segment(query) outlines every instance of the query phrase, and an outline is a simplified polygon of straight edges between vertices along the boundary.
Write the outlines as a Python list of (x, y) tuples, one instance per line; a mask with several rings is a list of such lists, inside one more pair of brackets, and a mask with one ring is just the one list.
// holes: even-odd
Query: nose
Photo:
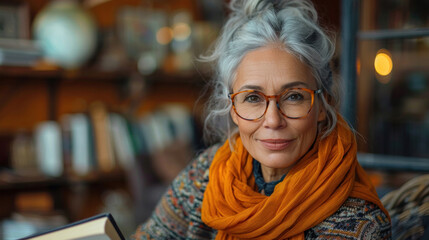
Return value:
[(278, 129), (282, 128), (286, 126), (286, 120), (284, 116), (282, 114), (277, 106), (276, 100), (274, 99), (270, 99), (264, 118), (263, 125), (264, 127), (274, 129)]

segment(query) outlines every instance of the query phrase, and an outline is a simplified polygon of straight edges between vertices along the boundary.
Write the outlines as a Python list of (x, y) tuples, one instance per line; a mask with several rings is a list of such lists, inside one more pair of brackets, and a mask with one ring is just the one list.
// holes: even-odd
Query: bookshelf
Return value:
[[(89, 116), (89, 109), (94, 102), (102, 103), (109, 113), (117, 113), (129, 120), (134, 120), (133, 124), (138, 125), (137, 120), (143, 115), (152, 113), (165, 104), (177, 103), (192, 109), (200, 107), (195, 103), (205, 82), (209, 76), (192, 68), (184, 71), (176, 69), (170, 65), (166, 68), (162, 67), (149, 75), (142, 75), (139, 71), (136, 60), (128, 58), (113, 68), (100, 67), (104, 52), (118, 47), (108, 45), (108, 40), (101, 39), (102, 46), (86, 64), (74, 70), (70, 70), (42, 62), (31, 66), (20, 66), (0, 65), (0, 189), (1, 199), (0, 222), (12, 218), (15, 213), (25, 212), (38, 213), (42, 215), (61, 215), (71, 222), (93, 216), (108, 207), (114, 211), (118, 206), (109, 206), (107, 200), (112, 198), (116, 201), (130, 200), (123, 210), (122, 220), (127, 217), (126, 212), (135, 209), (136, 221), (142, 221), (137, 205), (146, 205), (144, 211), (148, 212), (152, 203), (145, 198), (156, 199), (149, 189), (151, 184), (163, 185), (162, 179), (144, 174), (151, 171), (149, 166), (152, 157), (145, 153), (136, 154), (137, 167), (131, 170), (119, 165), (111, 171), (104, 172), (99, 169), (92, 169), (88, 174), (79, 175), (70, 170), (70, 157), (63, 151), (64, 171), (60, 176), (49, 176), (35, 172), (30, 174), (13, 171), (12, 155), (11, 148), (18, 135), (32, 141), (35, 130), (40, 123), (51, 121), (61, 125), (65, 115), (83, 114)], [(138, 0), (113, 0), (92, 9), (99, 27), (100, 36), (107, 38), (115, 24), (117, 9), (124, 5), (141, 7), (142, 2)], [(178, 9), (186, 9), (198, 13), (197, 5), (192, 1), (166, 1), (174, 4), (167, 7), (165, 1), (161, 4), (156, 3), (154, 7), (165, 8), (172, 12)], [(29, 7), (29, 26), (39, 11), (51, 1), (48, 0), (23, 1)], [(133, 222), (124, 227), (133, 230)], [(203, 18), (196, 13), (196, 19)], [(118, 195), (126, 197), (118, 199)], [(203, 105), (203, 99), (198, 103)], [(200, 112), (196, 110), (192, 114)]]
[[(7, 87), (17, 84), (21, 86), (14, 91), (16, 95), (23, 88), (36, 86), (46, 90), (39, 94), (45, 99), (40, 105), (38, 112), (43, 112), (40, 121), (52, 120), (60, 121), (62, 116), (69, 112), (79, 111), (79, 109), (71, 109), (68, 97), (72, 95), (76, 98), (75, 92), (87, 87), (101, 92), (106, 91), (106, 102), (116, 105), (124, 104), (129, 107), (133, 100), (126, 95), (122, 97), (129, 77), (132, 73), (124, 71), (118, 72), (104, 72), (86, 69), (73, 72), (61, 69), (49, 70), (40, 70), (23, 67), (9, 67), (1, 66), (0, 71), (0, 84)], [(72, 221), (78, 220), (96, 214), (101, 200), (102, 190), (115, 189), (120, 189), (130, 192), (129, 179), (126, 172), (119, 170), (112, 172), (104, 173), (99, 171), (95, 171), (88, 175), (84, 176), (71, 175), (67, 173), (60, 177), (56, 178), (44, 176), (29, 177), (0, 171), (0, 193), (9, 195), (8, 199), (3, 199), (5, 206), (12, 206), (5, 211), (1, 213), (0, 218), (5, 218), (16, 209), (14, 202), (14, 197), (27, 192), (49, 192), (55, 201), (56, 208), (63, 210), (65, 215)], [(147, 88), (146, 92), (135, 101), (144, 103), (136, 108), (135, 114), (139, 114), (153, 110), (164, 103), (177, 102), (187, 105), (191, 108), (195, 106), (195, 102), (203, 85), (199, 78), (204, 77), (197, 73), (190, 73), (173, 75), (161, 72), (157, 72), (148, 77)], [(10, 118), (12, 128), (4, 127), (0, 132), (3, 137), (8, 139), (7, 149), (8, 149), (15, 133), (14, 128), (22, 127), (19, 123), (15, 124), (16, 119), (27, 115), (25, 112)], [(79, 195), (86, 195), (89, 203), (81, 206), (73, 206), (69, 199), (74, 199)], [(79, 95), (89, 101), (103, 95), (94, 96), (88, 93)], [(14, 107), (13, 93), (8, 102), (7, 98), (4, 108)], [(32, 124), (37, 124), (38, 119), (30, 119), (27, 133), (31, 134)], [(9, 159), (1, 164), (7, 168), (11, 167)], [(10, 153), (4, 153), (5, 157), (10, 157)], [(9, 124), (4, 121), (3, 126)]]

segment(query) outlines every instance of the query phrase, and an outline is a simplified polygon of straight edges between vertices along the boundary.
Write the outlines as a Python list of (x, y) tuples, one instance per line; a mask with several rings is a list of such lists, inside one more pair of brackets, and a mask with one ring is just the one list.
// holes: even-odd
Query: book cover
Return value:
[(125, 239), (119, 228), (116, 223), (113, 217), (110, 213), (104, 213), (95, 216), (60, 227), (49, 231), (28, 236), (20, 239), (23, 240), (52, 240), (75, 239), (88, 240), (92, 239), (109, 240), (125, 240)]

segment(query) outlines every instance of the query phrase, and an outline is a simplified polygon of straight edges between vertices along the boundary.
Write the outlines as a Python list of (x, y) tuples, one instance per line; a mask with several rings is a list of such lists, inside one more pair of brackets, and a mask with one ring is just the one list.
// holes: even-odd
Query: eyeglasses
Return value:
[(313, 107), (315, 93), (316, 94), (322, 93), (322, 89), (312, 90), (305, 88), (290, 88), (277, 95), (265, 95), (264, 93), (254, 90), (246, 90), (228, 95), (232, 102), (233, 109), (239, 117), (245, 120), (254, 121), (262, 118), (265, 114), (269, 105), (270, 99), (275, 99), (277, 107), (283, 116), (292, 119), (298, 119), (306, 117)]

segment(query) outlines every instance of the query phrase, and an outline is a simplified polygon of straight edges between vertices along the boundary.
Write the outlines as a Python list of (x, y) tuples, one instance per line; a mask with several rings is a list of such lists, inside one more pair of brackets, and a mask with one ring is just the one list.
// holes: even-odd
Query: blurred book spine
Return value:
[(71, 153), (72, 155), (71, 157), (72, 167), (75, 173), (79, 175), (85, 175), (95, 168), (92, 158), (91, 150), (92, 144), (90, 143), (91, 139), (90, 132), (90, 122), (88, 116), (82, 113), (74, 114), (70, 117), (71, 143), (72, 149)]
[(34, 174), (34, 169), (37, 169), (37, 162), (35, 156), (35, 151), (34, 140), (30, 134), (24, 133), (17, 133), (11, 143), (11, 165), (13, 169), (17, 172), (21, 174)]
[(105, 105), (101, 102), (97, 102), (92, 104), (90, 108), (90, 113), (91, 121), (93, 125), (94, 138), (95, 142), (95, 148), (96, 156), (99, 167), (101, 171), (107, 172), (112, 171), (116, 165), (114, 157), (112, 139), (110, 131), (110, 121), (108, 117), (108, 113)]
[(116, 113), (109, 113), (110, 130), (112, 135), (113, 145), (119, 164), (125, 169), (129, 169), (135, 165), (135, 154), (133, 148), (132, 140), (127, 128), (127, 123), (124, 117)]
[(61, 131), (58, 123), (54, 121), (48, 121), (39, 124), (36, 129), (35, 134), (35, 139), (36, 153), (37, 159), (41, 172), (48, 176), (55, 177), (60, 177), (63, 173), (62, 145), (61, 142)]

